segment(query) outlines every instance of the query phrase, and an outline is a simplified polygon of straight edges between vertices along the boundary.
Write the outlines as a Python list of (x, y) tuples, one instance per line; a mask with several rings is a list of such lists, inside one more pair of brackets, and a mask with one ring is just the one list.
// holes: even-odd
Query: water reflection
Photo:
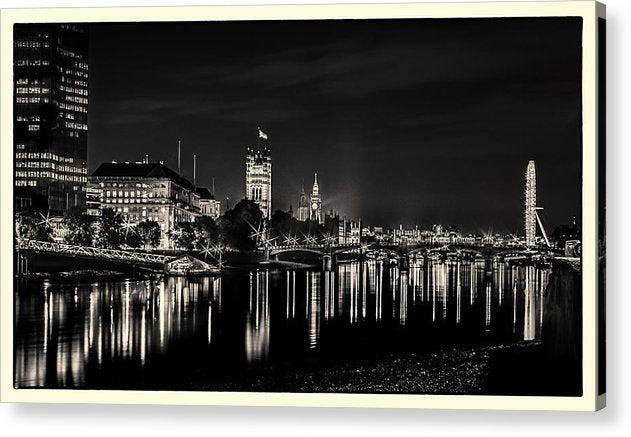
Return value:
[(264, 361), (268, 356), (270, 341), (270, 328), (271, 324), (270, 317), (269, 282), (269, 271), (258, 271), (254, 273), (250, 272), (250, 302), (249, 311), (246, 319), (245, 338), (245, 351), (248, 362)]
[(321, 272), (308, 272), (307, 277), (307, 288), (308, 292), (307, 301), (308, 335), (310, 349), (317, 346), (320, 334), (320, 278)]
[[(408, 270), (388, 266), (377, 260), (340, 263), (335, 271), (292, 270), (288, 271), (265, 270), (237, 272), (223, 277), (169, 278), (159, 280), (107, 282), (70, 286), (47, 283), (21, 285), (15, 296), (16, 326), (15, 361), (15, 379), (17, 387), (90, 387), (108, 380), (123, 366), (130, 371), (154, 366), (166, 359), (176, 359), (183, 350), (192, 357), (191, 366), (203, 357), (205, 367), (233, 367), (284, 362), (305, 354), (346, 354), (349, 344), (371, 344), (375, 334), (384, 340), (370, 347), (383, 349), (423, 347), (424, 339), (451, 341), (465, 337), (474, 342), (490, 341), (535, 340), (540, 338), (544, 315), (543, 298), (551, 270), (527, 266), (511, 266), (501, 262), (467, 261), (447, 261), (419, 258), (411, 260)], [(411, 335), (415, 342), (398, 340)]]

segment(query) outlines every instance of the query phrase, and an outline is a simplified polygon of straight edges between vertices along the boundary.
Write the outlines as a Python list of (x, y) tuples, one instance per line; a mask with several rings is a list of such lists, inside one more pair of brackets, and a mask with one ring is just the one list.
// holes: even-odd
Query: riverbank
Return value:
[(49, 281), (61, 284), (72, 282), (88, 283), (96, 281), (119, 281), (131, 278), (142, 279), (147, 276), (137, 272), (133, 274), (126, 273), (114, 270), (89, 270), (74, 270), (51, 272), (35, 272), (31, 273), (27, 276), (22, 276), (17, 280), (28, 281)]
[[(416, 394), (521, 395), (541, 393), (547, 380), (555, 375), (541, 376), (546, 369), (534, 366), (529, 372), (521, 373), (522, 368), (529, 367), (531, 363), (541, 366), (541, 344), (536, 342), (519, 342), (512, 344), (489, 345), (471, 348), (448, 348), (437, 351), (419, 353), (395, 354), (341, 364), (320, 366), (310, 369), (288, 370), (250, 377), (240, 381), (233, 380), (204, 384), (194, 383), (190, 390), (219, 391), (294, 392), (381, 393)], [(558, 395), (569, 393), (550, 393)]]

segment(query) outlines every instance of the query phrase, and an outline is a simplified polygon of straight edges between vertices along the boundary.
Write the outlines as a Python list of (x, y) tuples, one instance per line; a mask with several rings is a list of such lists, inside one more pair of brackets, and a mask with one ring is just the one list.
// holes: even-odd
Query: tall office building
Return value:
[(15, 171), (15, 209), (33, 207), (59, 214), (72, 207), (86, 208), (88, 111), (88, 33), (85, 27), (74, 24), (15, 24), (14, 29), (14, 133)]
[(246, 157), (246, 171), (245, 175), (246, 181), (246, 198), (257, 203), (263, 213), (263, 217), (267, 219), (271, 219), (271, 198), (272, 194), (271, 189), (272, 165), (271, 160), (271, 152), (268, 147), (259, 145), (254, 149), (248, 147)]

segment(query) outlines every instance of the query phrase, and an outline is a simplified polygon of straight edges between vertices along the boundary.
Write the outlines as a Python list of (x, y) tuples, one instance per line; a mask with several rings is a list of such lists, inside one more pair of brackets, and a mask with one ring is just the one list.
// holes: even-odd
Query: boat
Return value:
[(199, 276), (221, 274), (221, 269), (219, 266), (210, 264), (195, 257), (188, 254), (184, 254), (174, 259), (167, 261), (164, 266), (164, 271), (165, 275), (174, 276)]

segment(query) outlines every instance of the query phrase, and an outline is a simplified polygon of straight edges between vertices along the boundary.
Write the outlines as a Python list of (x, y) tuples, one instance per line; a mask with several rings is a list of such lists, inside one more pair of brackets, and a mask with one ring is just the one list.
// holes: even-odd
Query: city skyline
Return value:
[(537, 161), (540, 205), (550, 228), (580, 216), (580, 20), (571, 18), (545, 19), (388, 20), (328, 22), (92, 24), (90, 28), (90, 103), (89, 172), (105, 160), (134, 161), (149, 153), (151, 161), (164, 160), (169, 167), (175, 166), (178, 139), (182, 139), (182, 174), (191, 179), (193, 154), (197, 154), (198, 184), (208, 186), (215, 177), (217, 199), (243, 199), (243, 159), (247, 148), (256, 145), (256, 126), (267, 132), (274, 165), (273, 209), (287, 210), (299, 203), (302, 180), (317, 171), (323, 194), (323, 212), (333, 209), (350, 218), (362, 218), (367, 224), (388, 226), (441, 223), (472, 232), (515, 232), (523, 229), (523, 174), (529, 159)]

